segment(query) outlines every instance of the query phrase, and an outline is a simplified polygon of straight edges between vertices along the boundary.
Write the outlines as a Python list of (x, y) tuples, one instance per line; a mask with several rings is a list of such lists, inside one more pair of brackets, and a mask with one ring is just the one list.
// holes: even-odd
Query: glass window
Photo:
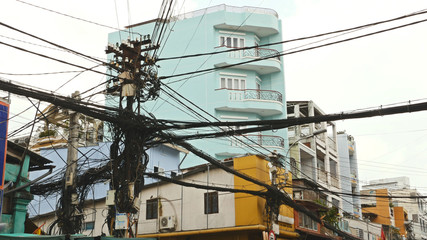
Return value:
[(244, 40), (243, 38), (240, 38), (240, 43), (239, 47), (241, 48), (245, 47)]
[(157, 198), (155, 199), (150, 199), (146, 201), (146, 218), (147, 220), (152, 219), (157, 219), (158, 215), (158, 200)]
[(227, 81), (227, 88), (229, 89), (233, 89), (232, 83), (232, 79), (230, 78), (228, 78)]
[(233, 89), (240, 89), (239, 84), (239, 79), (234, 79), (233, 85)]
[(227, 42), (227, 47), (231, 47), (232, 46), (231, 37), (227, 37), (226, 41), (227, 40), (226, 44)]
[(225, 78), (221, 78), (220, 88), (226, 88), (226, 79)]
[(218, 205), (218, 192), (207, 192), (209, 193), (204, 193), (204, 213), (207, 214), (217, 213), (219, 212)]
[(233, 38), (233, 46), (234, 48), (238, 48), (238, 38)]
[(93, 221), (89, 222), (85, 222), (84, 226), (84, 230), (93, 230), (94, 228), (94, 226), (95, 222)]
[(225, 46), (225, 39), (222, 35), (220, 38), (220, 46)]
[(246, 89), (245, 83), (245, 79), (241, 79), (240, 82), (240, 89), (242, 90)]

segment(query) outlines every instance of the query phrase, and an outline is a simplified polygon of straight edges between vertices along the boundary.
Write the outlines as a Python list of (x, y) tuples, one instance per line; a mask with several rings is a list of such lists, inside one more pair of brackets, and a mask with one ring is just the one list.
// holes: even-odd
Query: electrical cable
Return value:
[[(350, 41), (370, 36), (390, 31), (422, 23), (427, 21), (427, 19), (417, 21), (402, 25), (374, 32), (345, 39), (316, 46), (303, 49), (290, 52), (276, 54), (272, 54), (264, 57), (260, 57), (256, 59), (245, 61), (238, 63), (233, 64), (229, 64), (201, 70), (188, 72), (172, 75), (159, 77), (160, 80), (188, 75), (193, 74), (200, 74), (198, 76), (211, 72), (217, 71), (217, 70), (229, 68), (246, 64), (260, 61), (265, 60), (270, 58), (274, 58), (303, 52), (333, 45)], [(169, 84), (185, 80), (187, 79), (181, 79), (169, 83)], [(240, 50), (233, 50), (235, 51), (241, 51)]]
[[(271, 43), (263, 44), (257, 46), (253, 46), (241, 48), (238, 50), (245, 50), (268, 46), (281, 44), (298, 41), (321, 37), (322, 36), (328, 35), (345, 32), (373, 26), (394, 21), (403, 19), (427, 13), (424, 9), (419, 11), (402, 16), (394, 18), (376, 22), (368, 24), (358, 26), (345, 29), (324, 33), (293, 39)], [(196, 57), (208, 55), (218, 54), (230, 52), (235, 51), (235, 49), (231, 49), (223, 51), (217, 51), (206, 53), (193, 54), (189, 55), (179, 56), (164, 58), (159, 58), (158, 61), (167, 60), (171, 60), (185, 58)]]

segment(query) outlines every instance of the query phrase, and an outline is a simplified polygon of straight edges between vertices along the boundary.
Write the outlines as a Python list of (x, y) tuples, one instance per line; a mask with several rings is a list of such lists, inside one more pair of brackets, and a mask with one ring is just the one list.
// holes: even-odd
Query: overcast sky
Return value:
[[(427, 22), (401, 29), (340, 44), (296, 54), (285, 56), (284, 61), (287, 100), (312, 100), (327, 113), (332, 113), (403, 102), (426, 98), (427, 56)], [(427, 125), (427, 112), (423, 112), (356, 120), (337, 121), (338, 130), (354, 135), (357, 145), (360, 179), (364, 181), (387, 177), (410, 176), (411, 185), (427, 192)], [(413, 13), (427, 8), (426, 1), (376, 1), (372, 0), (338, 1), (314, 0), (310, 1), (266, 0), (224, 1), (212, 0), (185, 1), (179, 0), (174, 11), (181, 13), (224, 3), (237, 6), (249, 6), (271, 8), (277, 11), (282, 22), (284, 40), (352, 27)], [(34, 7), (15, 0), (4, 0), (0, 9), (0, 21), (4, 23), (59, 44), (95, 57), (105, 58), (104, 50), (107, 43), (107, 34), (115, 29), (85, 22)], [(36, 5), (76, 17), (116, 28), (156, 18), (162, 1), (119, 0), (75, 1), (55, 0), (30, 1)], [(4, 73), (37, 73), (63, 71), (75, 71), (79, 69), (16, 50), (0, 45), (0, 77), (54, 91), (77, 73), (34, 76), (5, 75)], [(0, 41), (41, 53), (87, 67), (95, 67), (94, 63), (64, 52), (34, 45), (48, 45), (0, 26)], [(95, 73), (84, 73), (56, 91), (61, 94), (69, 95), (76, 90), (83, 91), (105, 81), (105, 77)], [(420, 16), (378, 27), (365, 29), (314, 44), (339, 40), (427, 18), (425, 14)], [(31, 105), (28, 101), (21, 97), (12, 97), (11, 117)], [(11, 120), (9, 132), (32, 119), (36, 111), (32, 110)], [(298, 47), (322, 39), (313, 39), (307, 41), (284, 45), (284, 50)], [(104, 72), (105, 68), (99, 67), (99, 71)]]

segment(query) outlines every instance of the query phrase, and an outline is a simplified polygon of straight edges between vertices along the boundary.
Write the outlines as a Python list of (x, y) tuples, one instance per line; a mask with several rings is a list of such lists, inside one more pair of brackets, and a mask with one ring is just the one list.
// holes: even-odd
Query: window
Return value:
[(245, 46), (244, 41), (245, 41), (244, 38), (233, 37), (227, 36), (229, 37), (224, 36), (220, 36), (220, 46), (225, 46), (231, 48), (242, 48)]
[[(245, 47), (245, 40), (244, 38), (225, 36), (220, 36), (220, 46), (223, 47), (232, 48), (236, 48), (236, 49)], [(240, 50), (235, 51), (229, 52), (229, 57), (238, 58), (240, 58), (243, 54), (244, 53)]]
[(207, 214), (219, 213), (218, 204), (218, 192), (207, 192), (209, 193), (204, 193), (204, 213)]
[(334, 198), (332, 198), (332, 205), (338, 209), (340, 209), (340, 204), (339, 200), (338, 200)]
[(89, 222), (85, 222), (84, 224), (84, 228), (82, 229), (87, 230), (93, 230), (94, 228), (94, 226), (95, 222), (93, 221)]
[(358, 236), (360, 239), (364, 239), (364, 233), (363, 229), (358, 229)]
[(157, 219), (158, 215), (158, 200), (157, 198), (155, 199), (150, 199), (146, 201), (146, 220), (153, 219)]
[(299, 225), (299, 227), (303, 227), (304, 228), (313, 230), (317, 231), (317, 222), (314, 221), (309, 217), (303, 213), (298, 213)]
[(246, 86), (246, 80), (244, 79), (225, 77), (221, 77), (220, 86), (221, 89), (226, 89), (241, 90), (245, 90)]

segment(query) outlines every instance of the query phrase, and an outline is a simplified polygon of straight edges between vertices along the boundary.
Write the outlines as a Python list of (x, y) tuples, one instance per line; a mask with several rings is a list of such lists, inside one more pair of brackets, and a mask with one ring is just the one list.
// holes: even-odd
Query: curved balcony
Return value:
[[(281, 63), (280, 56), (277, 55), (281, 54), (275, 49), (259, 48), (245, 49), (235, 48), (235, 51), (228, 52), (221, 54), (219, 54), (217, 62), (216, 67), (224, 67), (224, 66), (242, 63), (244, 61), (249, 61), (253, 59), (268, 58), (258, 61), (250, 62), (240, 65), (232, 66), (229, 68), (248, 70), (256, 71), (260, 75), (268, 74), (281, 71)], [(226, 48), (234, 48), (229, 46), (219, 46)]]
[(243, 52), (243, 57), (258, 58), (267, 58), (271, 57), (273, 59), (280, 61), (280, 58), (279, 53), (277, 50), (264, 48), (254, 48), (250, 49), (246, 49), (242, 50)]
[(228, 89), (224, 88), (222, 89), (218, 89), (214, 92), (216, 101), (214, 102), (216, 110), (232, 111), (247, 112), (256, 113), (262, 116), (271, 116), (284, 113), (283, 112), (282, 94), (279, 92), (271, 90), (266, 90), (248, 89), (242, 90)]
[(260, 145), (264, 147), (283, 148), (284, 148), (284, 140), (282, 137), (269, 135), (251, 134), (247, 134), (245, 135), (237, 136), (238, 140), (232, 138), (231, 141), (231, 145), (234, 146), (240, 147), (245, 145), (256, 146)]

